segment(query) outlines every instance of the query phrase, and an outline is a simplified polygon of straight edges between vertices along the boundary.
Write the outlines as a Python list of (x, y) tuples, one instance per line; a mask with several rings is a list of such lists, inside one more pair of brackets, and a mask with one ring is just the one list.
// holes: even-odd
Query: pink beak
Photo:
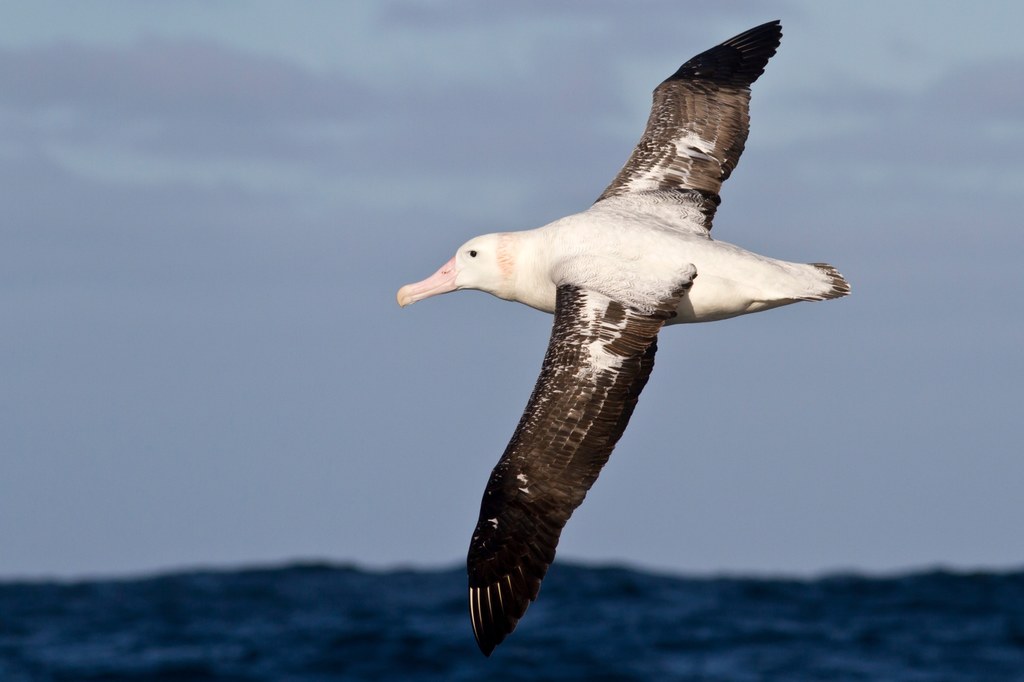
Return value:
[(435, 273), (423, 281), (403, 286), (397, 293), (397, 300), (400, 306), (404, 307), (423, 299), (453, 291), (456, 287), (456, 281), (455, 256)]

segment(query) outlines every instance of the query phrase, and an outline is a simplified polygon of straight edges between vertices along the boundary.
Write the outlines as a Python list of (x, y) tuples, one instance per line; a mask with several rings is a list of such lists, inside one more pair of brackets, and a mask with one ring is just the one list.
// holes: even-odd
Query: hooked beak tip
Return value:
[(408, 291), (408, 284), (399, 289), (396, 296), (398, 305), (403, 308), (415, 302), (412, 296)]
[(420, 282), (405, 285), (399, 289), (396, 296), (398, 304), (403, 308), (425, 298), (453, 291), (457, 288), (456, 283), (455, 258), (453, 257), (432, 276)]

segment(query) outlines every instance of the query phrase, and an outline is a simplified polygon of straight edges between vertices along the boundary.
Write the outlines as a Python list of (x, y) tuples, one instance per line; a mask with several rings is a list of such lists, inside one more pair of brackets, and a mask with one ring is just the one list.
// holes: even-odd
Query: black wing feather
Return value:
[[(474, 633), (479, 646), (486, 656), (512, 631), (538, 593), (565, 523), (583, 500), (623, 432), (653, 368), (657, 334), (675, 303), (652, 315), (638, 314), (603, 296), (564, 284), (558, 290), (554, 327), (538, 382), (508, 447), (491, 474), (481, 504), (480, 514), (468, 554), (469, 604)], [(604, 355), (605, 364), (592, 362), (595, 345)]]
[(737, 164), (748, 134), (750, 86), (763, 72), (768, 61), (775, 53), (781, 41), (781, 23), (773, 21), (746, 31), (690, 59), (655, 89), (651, 113), (643, 135), (626, 164), (598, 200), (629, 193), (662, 191), (673, 193), (675, 201), (692, 206), (703, 214), (704, 227), (709, 230), (720, 199), (720, 188)]

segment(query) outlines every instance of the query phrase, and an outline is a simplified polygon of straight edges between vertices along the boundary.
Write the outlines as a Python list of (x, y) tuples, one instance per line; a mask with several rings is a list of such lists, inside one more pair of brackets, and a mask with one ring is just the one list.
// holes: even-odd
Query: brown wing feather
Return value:
[[(640, 315), (601, 295), (567, 285), (559, 286), (553, 331), (538, 382), (509, 445), (490, 476), (468, 554), (469, 603), (474, 636), (486, 656), (513, 630), (538, 592), (554, 553), (562, 528), (588, 492), (624, 430), (653, 367), (657, 334), (689, 282), (655, 316)], [(596, 363), (591, 356), (594, 352), (605, 355)]]
[(705, 227), (710, 230), (713, 217), (720, 200), (719, 190), (737, 164), (748, 134), (750, 86), (762, 73), (770, 57), (774, 55), (781, 39), (781, 25), (777, 20), (749, 30), (691, 59), (655, 89), (651, 113), (643, 135), (626, 164), (598, 200), (633, 192), (669, 191), (677, 193), (679, 202), (697, 203), (705, 218)]

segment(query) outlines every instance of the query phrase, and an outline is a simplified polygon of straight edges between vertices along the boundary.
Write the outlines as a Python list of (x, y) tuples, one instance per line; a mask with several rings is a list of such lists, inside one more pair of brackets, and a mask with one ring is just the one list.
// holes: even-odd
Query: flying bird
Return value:
[(772, 259), (712, 238), (711, 230), (722, 184), (736, 167), (748, 134), (750, 89), (781, 42), (781, 23), (775, 20), (747, 31), (690, 59), (654, 90), (652, 110), (642, 137), (623, 168), (590, 208), (536, 229), (488, 234), (468, 240), (432, 277), (402, 287), (397, 295), (400, 306), (459, 289), (477, 289), (554, 314), (554, 326), (538, 380), (513, 436), (488, 481), (468, 553), (469, 607), (475, 640), (486, 656), (512, 632), (539, 590), (564, 525), (584, 499), (625, 428), (653, 368), (657, 337), (664, 325), (718, 320), (795, 303), (840, 298), (851, 289), (839, 271), (825, 263), (801, 264)]

